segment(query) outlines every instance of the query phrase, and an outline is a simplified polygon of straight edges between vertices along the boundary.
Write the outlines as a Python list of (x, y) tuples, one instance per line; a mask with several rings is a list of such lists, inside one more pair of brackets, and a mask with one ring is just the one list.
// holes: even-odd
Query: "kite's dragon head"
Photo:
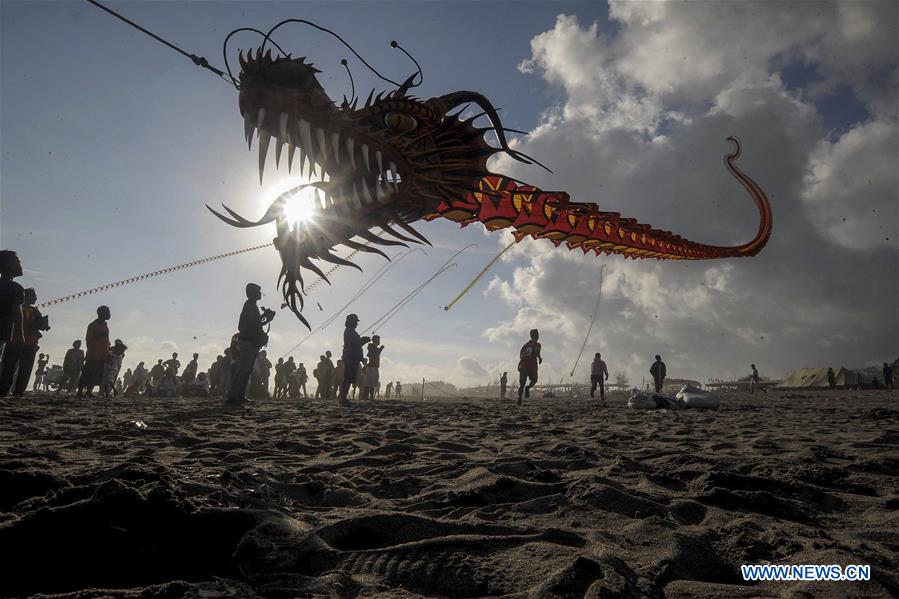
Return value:
[[(452, 201), (478, 190), (481, 179), (489, 174), (486, 161), (493, 153), (506, 152), (516, 159), (530, 164), (532, 160), (509, 147), (496, 111), (487, 98), (477, 92), (461, 91), (423, 101), (407, 95), (415, 75), (390, 93), (371, 94), (360, 108), (357, 99), (336, 104), (327, 94), (316, 77), (320, 71), (302, 58), (264, 53), (261, 48), (245, 57), (240, 53), (239, 105), (249, 146), (257, 135), (260, 183), (272, 139), (278, 165), (285, 147), (288, 170), (295, 160), (301, 175), (306, 174), (310, 181), (279, 196), (259, 221), (251, 222), (225, 207), (233, 219), (212, 211), (232, 226), (247, 227), (276, 222), (277, 236), (274, 242), (282, 258), (281, 285), (286, 305), (308, 326), (302, 314), (303, 267), (324, 276), (311, 259), (356, 266), (330, 252), (337, 245), (383, 254), (371, 244), (406, 245), (401, 242), (428, 242), (408, 224), (433, 213), (440, 201)], [(288, 218), (290, 203), (296, 194), (315, 196), (314, 216), (297, 221)], [(463, 120), (458, 117), (466, 105), (478, 106), (480, 113)], [(376, 226), (401, 241), (388, 240), (369, 232)], [(485, 133), (494, 131), (500, 147), (490, 146), (485, 139)], [(473, 121), (482, 115), (489, 119), (490, 127), (476, 127)], [(360, 244), (354, 237), (367, 241)]]

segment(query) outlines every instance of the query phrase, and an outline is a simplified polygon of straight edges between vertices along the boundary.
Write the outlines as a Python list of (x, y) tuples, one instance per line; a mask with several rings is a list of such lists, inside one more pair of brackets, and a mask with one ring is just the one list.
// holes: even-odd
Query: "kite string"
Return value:
[(196, 65), (209, 70), (220, 77), (236, 86), (234, 78), (229, 75), (230, 82), (224, 72), (210, 65), (204, 57), (199, 56), (189, 53), (148, 30), (120, 14), (105, 6), (96, 0), (86, 0), (87, 2), (108, 13), (172, 49), (178, 52), (191, 60)]
[[(469, 244), (459, 250), (443, 263), (436, 273), (424, 283), (409, 294), (396, 305), (389, 310), (377, 320), (367, 329), (363, 333), (367, 331), (377, 324), (383, 319), (396, 310), (398, 305), (406, 301), (409, 296), (413, 296), (425, 286), (440, 274), (447, 270), (449, 264), (459, 255), (471, 247), (477, 247), (477, 244)], [(453, 267), (457, 264), (453, 263)], [(403, 306), (399, 306), (400, 309)]]
[(436, 273), (408, 294), (384, 314), (375, 321), (367, 328), (362, 332), (364, 333), (380, 325), (381, 327), (385, 326), (387, 322), (407, 305), (419, 293), (436, 278), (451, 268), (457, 266), (456, 262), (451, 264), (442, 266)]
[(451, 302), (444, 307), (444, 311), (449, 311), (462, 297), (476, 285), (479, 281), (500, 258), (503, 254), (513, 247), (517, 242), (513, 241), (498, 253), (475, 277)]
[[(273, 243), (268, 243), (229, 252), (208, 257), (138, 275), (114, 282), (105, 284), (86, 290), (60, 297), (37, 305), (37, 309), (41, 309), (105, 291), (185, 269), (221, 259), (261, 249), (271, 247)], [(324, 279), (320, 277), (304, 289), (304, 293), (307, 293), (319, 285)], [(330, 275), (342, 266), (336, 265), (327, 271), (326, 275)], [(354, 250), (345, 257), (345, 259), (351, 258), (360, 250)]]
[(342, 312), (358, 299), (365, 292), (390, 270), (394, 266), (407, 256), (416, 251), (424, 251), (419, 248), (416, 248), (404, 253), (397, 259), (383, 265), (362, 286), (347, 303), (333, 313), (329, 318), (319, 325), (296, 344), (279, 357), (285, 357), (305, 343), (310, 338), (316, 333), (324, 328), (336, 320)]
[(593, 314), (583, 343), (578, 354), (574, 364), (569, 374), (570, 379), (573, 376), (588, 341), (597, 316), (602, 294), (603, 273), (607, 265), (603, 264), (600, 270), (600, 279), (599, 290), (594, 308)]
[(72, 294), (51, 300), (38, 305), (39, 309), (69, 301), (104, 291), (184, 269), (228, 257), (265, 248), (272, 246), (272, 242), (200, 259), (139, 275)]

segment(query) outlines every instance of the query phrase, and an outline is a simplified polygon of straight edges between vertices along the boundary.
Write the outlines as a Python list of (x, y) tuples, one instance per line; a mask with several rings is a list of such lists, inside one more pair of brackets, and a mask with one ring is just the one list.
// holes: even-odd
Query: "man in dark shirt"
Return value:
[(663, 386), (666, 375), (666, 366), (662, 361), (660, 355), (656, 355), (655, 360), (650, 369), (650, 373), (653, 377), (656, 393), (660, 393)]
[(541, 345), (538, 341), (539, 337), (539, 332), (537, 328), (530, 331), (530, 339), (527, 343), (523, 345), (520, 351), (520, 360), (518, 365), (519, 375), (519, 384), (517, 405), (521, 405), (523, 392), (525, 397), (529, 397), (530, 390), (536, 383), (538, 379), (538, 364), (542, 364)]
[(2, 359), (2, 373), (0, 373), (0, 397), (5, 396), (11, 391), (14, 396), (20, 397), (24, 395), (29, 381), (39, 347), (38, 342), (42, 335), (40, 331), (50, 328), (42, 325), (43, 317), (34, 305), (37, 299), (36, 293), (33, 288), (24, 289), (24, 302), (21, 308), (22, 314), (23, 343), (15, 339), (7, 344)]
[(182, 376), (182, 384), (188, 384), (192, 383), (195, 379), (197, 374), (198, 366), (198, 359), (199, 355), (198, 353), (194, 353), (191, 360), (185, 368), (184, 372)]
[(334, 386), (335, 370), (335, 366), (332, 360), (332, 352), (328, 349), (325, 354), (323, 382), (325, 386), (325, 393), (324, 397), (327, 399), (334, 399), (332, 392)]
[(348, 404), (347, 396), (350, 386), (356, 384), (360, 364), (363, 358), (363, 346), (372, 339), (367, 336), (361, 337), (355, 330), (359, 322), (357, 314), (349, 314), (346, 318), (345, 323), (344, 340), (342, 356), (344, 363), (344, 378), (340, 387), (339, 404), (344, 405)]
[(24, 288), (12, 279), (22, 276), (23, 272), (21, 263), (16, 253), (10, 250), (1, 250), (0, 255), (0, 359), (7, 343), (15, 339), (20, 344), (24, 345), (24, 337), (22, 325), (23, 321), (22, 306), (24, 302)]
[(32, 389), (34, 391), (39, 391), (41, 386), (44, 385), (44, 377), (47, 371), (46, 368), (49, 361), (49, 355), (41, 353), (38, 357), (35, 373), (34, 383)]
[(366, 379), (365, 383), (368, 396), (367, 400), (374, 400), (376, 390), (380, 384), (379, 378), (380, 356), (385, 347), (380, 344), (380, 335), (374, 335), (366, 348), (368, 361), (366, 371)]
[(604, 382), (608, 380), (609, 375), (606, 363), (601, 358), (601, 353), (595, 353), (595, 357), (591, 366), (591, 391), (590, 393), (591, 399), (595, 399), (595, 391), (598, 385), (600, 392), (600, 397), (601, 401), (604, 401)]
[(885, 389), (890, 390), (894, 390), (893, 375), (893, 371), (890, 365), (886, 363), (883, 363), (883, 371)]
[(751, 364), (750, 385), (750, 393), (754, 395), (755, 389), (759, 387), (760, 381), (760, 376), (757, 369), (755, 364)]
[(176, 352), (172, 354), (172, 358), (164, 362), (164, 365), (167, 373), (171, 373), (173, 376), (177, 376), (181, 365), (181, 363), (178, 359), (178, 354)]
[(84, 352), (81, 348), (81, 340), (75, 340), (71, 348), (66, 352), (63, 362), (63, 372), (62, 379), (57, 390), (57, 394), (63, 390), (70, 392), (78, 386), (79, 378), (84, 362)]
[(165, 369), (162, 359), (158, 359), (156, 364), (151, 367), (149, 374), (149, 383), (151, 388), (154, 389), (159, 383), (162, 379), (165, 373)]
[(268, 343), (268, 337), (262, 327), (271, 322), (275, 316), (272, 311), (267, 311), (261, 315), (257, 303), (262, 297), (260, 286), (254, 283), (248, 283), (245, 288), (247, 299), (243, 306), (239, 319), (237, 340), (238, 350), (238, 360), (232, 376), (226, 404), (231, 405), (239, 405), (247, 401), (245, 395), (250, 376), (252, 373), (258, 351)]
[(93, 397), (92, 393), (93, 387), (101, 384), (106, 361), (110, 358), (109, 351), (111, 345), (109, 339), (109, 329), (106, 322), (111, 318), (110, 309), (106, 306), (99, 306), (97, 310), (97, 318), (88, 326), (86, 334), (86, 358), (79, 383), (77, 397), (83, 397), (85, 388), (87, 397)]

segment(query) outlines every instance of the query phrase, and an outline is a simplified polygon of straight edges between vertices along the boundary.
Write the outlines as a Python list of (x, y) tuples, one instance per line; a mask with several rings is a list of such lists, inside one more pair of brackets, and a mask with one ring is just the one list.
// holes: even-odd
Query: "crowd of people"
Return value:
[[(232, 336), (229, 346), (202, 372), (199, 367), (199, 354), (195, 353), (183, 370), (177, 351), (168, 359), (161, 358), (149, 369), (142, 360), (133, 368), (121, 369), (128, 348), (120, 338), (110, 342), (109, 322), (112, 317), (110, 307), (103, 305), (96, 309), (96, 318), (87, 326), (83, 350), (81, 340), (75, 340), (66, 352), (61, 366), (49, 367), (50, 355), (37, 353), (42, 332), (50, 329), (48, 319), (35, 308), (37, 297), (34, 289), (25, 289), (13, 280), (23, 274), (21, 262), (15, 252), (4, 250), (0, 254), (0, 394), (23, 396), (34, 370), (34, 391), (55, 389), (57, 394), (74, 393), (77, 398), (94, 397), (95, 391), (104, 396), (192, 397), (225, 396), (228, 404), (240, 404), (248, 399), (279, 398), (309, 398), (307, 383), (309, 379), (305, 364), (281, 357), (273, 367), (264, 347), (269, 341), (264, 329), (274, 318), (275, 312), (256, 306), (262, 294), (259, 286), (250, 282), (246, 287), (247, 298), (238, 321), (238, 332)], [(381, 397), (380, 356), (384, 348), (378, 335), (371, 338), (355, 335), (356, 315), (349, 315), (343, 355), (334, 365), (330, 349), (324, 353), (312, 374), (318, 384), (313, 397), (317, 399), (336, 399), (342, 403), (355, 398), (370, 400)], [(402, 383), (390, 381), (386, 387), (385, 398), (402, 398)], [(274, 390), (270, 391), (272, 369), (274, 373)]]
[[(214, 360), (206, 371), (199, 370), (199, 354), (195, 353), (182, 371), (177, 352), (165, 361), (162, 357), (149, 370), (143, 361), (121, 373), (127, 347), (120, 338), (110, 342), (111, 309), (103, 304), (96, 309), (96, 318), (87, 326), (83, 350), (81, 340), (75, 340), (65, 354), (62, 366), (48, 367), (50, 355), (37, 353), (43, 332), (50, 330), (49, 319), (36, 308), (37, 294), (33, 288), (24, 288), (14, 280), (23, 274), (22, 263), (14, 251), (4, 250), (0, 252), (0, 396), (24, 394), (34, 369), (34, 390), (48, 390), (55, 385), (57, 393), (76, 393), (76, 397), (92, 397), (95, 389), (105, 397), (118, 396), (193, 397), (222, 396), (227, 398), (226, 405), (240, 405), (250, 399), (277, 398), (309, 398), (307, 384), (310, 380), (305, 364), (281, 356), (273, 366), (264, 347), (269, 343), (266, 328), (275, 317), (274, 311), (257, 306), (262, 296), (260, 287), (253, 282), (246, 285), (246, 297), (238, 321), (238, 332), (233, 335), (228, 348)], [(384, 346), (379, 335), (361, 336), (356, 332), (360, 317), (350, 313), (345, 319), (342, 355), (335, 362), (330, 349), (321, 355), (311, 374), (316, 383), (314, 399), (336, 400), (341, 405), (356, 399), (371, 401), (381, 397), (380, 364)], [(517, 404), (521, 404), (538, 381), (538, 369), (543, 360), (538, 329), (533, 329), (519, 353)], [(605, 399), (605, 383), (609, 377), (608, 367), (597, 352), (591, 366), (591, 399), (599, 388), (600, 401)], [(659, 354), (649, 369), (657, 393), (661, 392), (668, 371)], [(399, 380), (386, 383), (384, 398), (402, 398), (403, 392)], [(760, 387), (761, 380), (756, 365), (751, 364), (750, 392)], [(884, 362), (883, 373), (886, 388), (893, 389), (893, 369)], [(504, 371), (500, 380), (500, 398), (505, 399), (509, 375)], [(826, 379), (832, 388), (836, 383), (835, 373), (829, 368)], [(273, 393), (269, 392), (272, 369), (275, 375)]]

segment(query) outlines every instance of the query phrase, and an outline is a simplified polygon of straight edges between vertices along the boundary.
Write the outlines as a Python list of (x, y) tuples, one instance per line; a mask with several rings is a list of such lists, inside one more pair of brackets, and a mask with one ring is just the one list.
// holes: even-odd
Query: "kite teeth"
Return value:
[(259, 128), (259, 175), (260, 185), (262, 185), (265, 162), (271, 136), (266, 130)]
[(346, 149), (347, 153), (349, 156), (351, 165), (354, 171), (356, 168), (354, 152), (354, 139), (351, 137), (347, 137), (345, 141)]
[(389, 175), (389, 179), (391, 180), (394, 190), (394, 191), (398, 191), (398, 171), (396, 165), (392, 162), (388, 162)]
[(320, 127), (316, 127), (316, 134), (319, 145), (320, 151), (319, 155), (322, 161), (326, 158), (328, 153), (327, 148), (326, 139), (324, 130)]
[(356, 183), (353, 183), (353, 192), (352, 196), (353, 202), (357, 209), (362, 209), (362, 204), (360, 200), (359, 193), (358, 194)]
[(283, 143), (288, 141), (287, 127), (288, 119), (288, 114), (285, 112), (281, 112), (279, 117), (280, 135), (280, 139)]
[(330, 138), (331, 136), (331, 143), (333, 150), (334, 159), (336, 165), (339, 165), (339, 156), (340, 152), (339, 143), (339, 132), (332, 132)]
[(253, 133), (255, 129), (255, 126), (249, 113), (250, 112), (244, 113), (244, 128), (245, 140), (249, 143), (251, 143)]
[(369, 162), (369, 149), (367, 144), (362, 144), (361, 149), (362, 158), (368, 172), (372, 171), (371, 170)]
[(312, 142), (311, 131), (309, 122), (301, 118), (299, 121), (298, 126), (301, 138), (303, 150), (311, 158), (311, 154), (315, 151)]
[(288, 156), (287, 160), (288, 172), (291, 172), (292, 163), (296, 149), (296, 146), (292, 143), (288, 143)]
[(362, 186), (362, 192), (364, 200), (367, 204), (372, 204), (374, 201), (368, 187), (368, 183), (364, 180), (361, 182)]

